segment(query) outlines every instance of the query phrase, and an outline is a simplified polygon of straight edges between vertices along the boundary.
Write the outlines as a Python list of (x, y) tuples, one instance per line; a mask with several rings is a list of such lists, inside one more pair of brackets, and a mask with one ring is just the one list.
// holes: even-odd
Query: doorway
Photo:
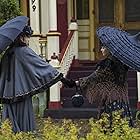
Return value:
[(77, 20), (78, 25), (79, 39), (79, 50), (78, 48), (79, 54), (79, 59), (82, 60), (98, 60), (102, 59), (102, 55), (100, 51), (99, 42), (96, 35), (96, 29), (101, 26), (108, 26), (117, 27), (125, 30), (133, 34), (140, 31), (140, 4), (139, 0), (89, 0), (73, 0), (74, 6), (75, 7), (74, 14)]
[(74, 1), (75, 7), (75, 16), (77, 20), (78, 28), (78, 45), (79, 43), (78, 48), (79, 46), (78, 50), (79, 54), (78, 55), (80, 60), (89, 60), (90, 58), (90, 43), (89, 45), (90, 37), (90, 33), (89, 26), (90, 28), (89, 12), (89, 1), (91, 0), (76, 0)]

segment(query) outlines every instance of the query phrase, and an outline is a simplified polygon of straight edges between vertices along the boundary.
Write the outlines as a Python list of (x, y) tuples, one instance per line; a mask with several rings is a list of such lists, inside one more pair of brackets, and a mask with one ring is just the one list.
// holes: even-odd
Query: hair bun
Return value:
[(27, 25), (27, 26), (24, 27), (23, 32), (24, 33), (26, 34), (24, 35), (31, 36), (33, 33), (33, 31), (31, 27)]

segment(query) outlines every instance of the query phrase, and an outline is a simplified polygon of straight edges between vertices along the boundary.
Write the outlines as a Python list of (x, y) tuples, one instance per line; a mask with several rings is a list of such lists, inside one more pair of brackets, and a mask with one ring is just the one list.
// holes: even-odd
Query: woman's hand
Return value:
[(79, 87), (80, 82), (79, 84), (79, 81), (75, 81), (77, 87), (78, 85)]
[(67, 87), (72, 88), (76, 86), (76, 82), (74, 80), (65, 78), (63, 77), (61, 80), (62, 83)]

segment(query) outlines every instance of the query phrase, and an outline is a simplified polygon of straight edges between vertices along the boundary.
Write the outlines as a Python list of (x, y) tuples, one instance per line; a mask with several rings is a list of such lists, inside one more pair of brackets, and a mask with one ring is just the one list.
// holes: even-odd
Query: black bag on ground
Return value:
[(81, 107), (84, 103), (84, 99), (83, 95), (81, 95), (82, 92), (81, 87), (76, 85), (76, 94), (72, 96), (71, 101), (72, 101), (72, 105), (75, 107)]

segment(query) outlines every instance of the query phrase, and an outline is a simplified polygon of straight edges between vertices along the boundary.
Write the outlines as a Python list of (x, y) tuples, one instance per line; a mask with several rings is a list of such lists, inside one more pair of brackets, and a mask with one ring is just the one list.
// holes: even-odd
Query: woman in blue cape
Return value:
[(10, 120), (13, 126), (13, 128), (14, 132), (25, 131), (31, 131), (35, 130), (34, 116), (32, 104), (32, 95), (36, 94), (45, 90), (51, 86), (52, 85), (61, 80), (64, 83), (68, 84), (68, 81), (63, 78), (63, 75), (46, 62), (31, 49), (27, 45), (30, 37), (32, 33), (31, 27), (27, 26), (25, 26), (22, 33), (17, 37), (13, 44), (10, 45), (9, 49), (7, 49), (1, 61), (0, 85), (1, 86), (0, 91), (0, 99), (3, 104), (3, 112), (2, 116), (3, 120), (8, 119)]

